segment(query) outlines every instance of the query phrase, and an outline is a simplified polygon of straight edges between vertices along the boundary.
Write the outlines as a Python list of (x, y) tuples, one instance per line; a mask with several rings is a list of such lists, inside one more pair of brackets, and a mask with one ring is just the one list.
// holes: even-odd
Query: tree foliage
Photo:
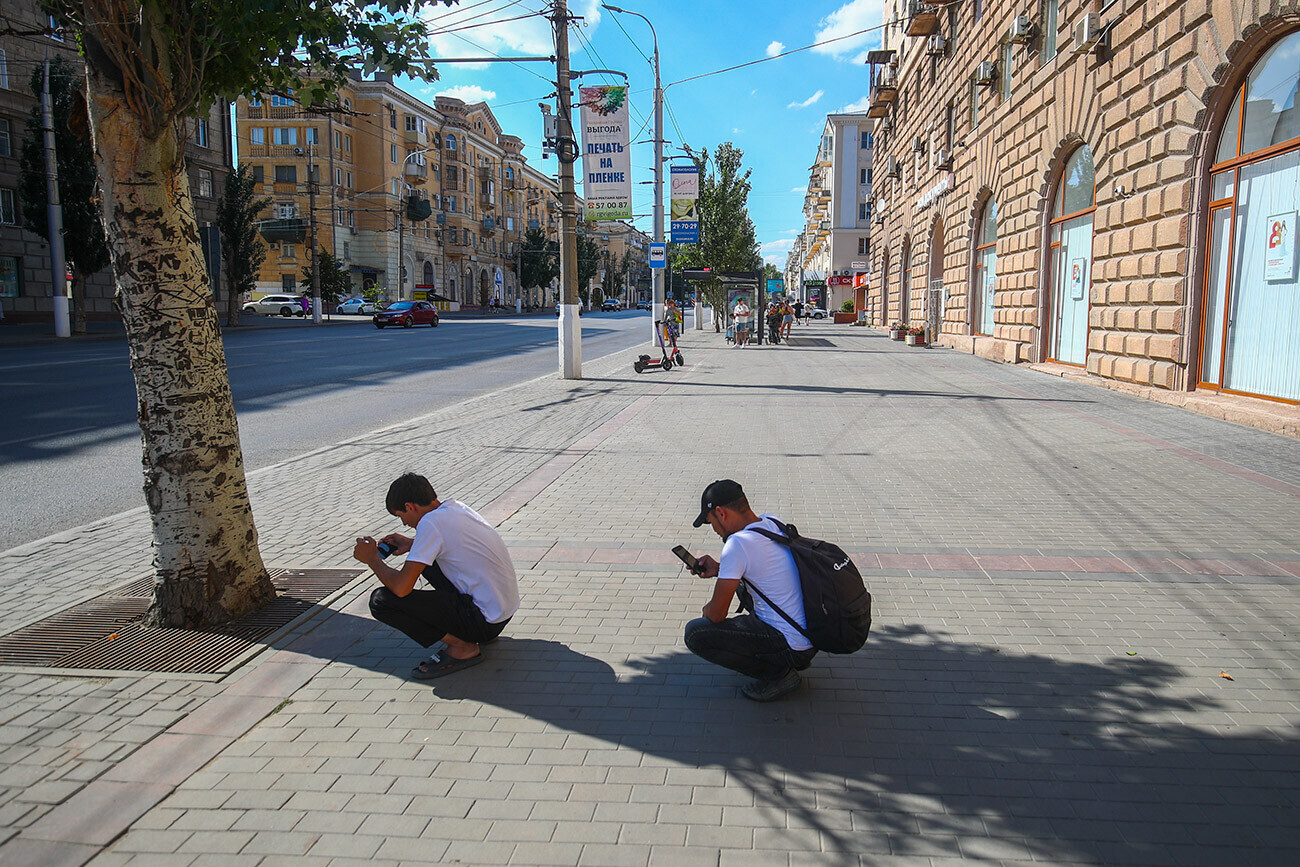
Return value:
[[(747, 199), (751, 189), (750, 177), (753, 169), (743, 169), (743, 151), (725, 141), (711, 154), (706, 148), (694, 159), (700, 173), (699, 198), (697, 204), (699, 219), (699, 242), (695, 244), (670, 244), (669, 249), (669, 265), (674, 270), (708, 267), (716, 271), (758, 271), (762, 263), (755, 227), (748, 213)], [(725, 307), (724, 287), (719, 280), (697, 282), (700, 293), (715, 312), (715, 329), (720, 328), (716, 314)]]
[[(72, 274), (72, 330), (77, 333), (85, 333), (85, 280), (108, 265), (110, 258), (96, 194), (97, 174), (84, 94), (84, 80), (79, 70), (60, 56), (50, 62), (50, 84), (52, 116), (57, 158), (58, 188), (64, 231), (65, 253), (69, 270)], [(42, 112), (38, 101), (28, 119), (20, 156), (21, 173), (19, 191), (25, 228), (48, 241), (49, 231)], [(40, 98), (44, 83), (44, 68), (38, 65), (31, 78), (32, 92)]]
[(257, 217), (272, 201), (270, 197), (261, 198), (256, 195), (256, 183), (246, 163), (229, 176), (222, 196), (218, 202), (217, 224), (220, 230), (225, 279), (228, 293), (227, 326), (237, 326), (243, 295), (255, 289), (258, 272), (266, 257), (267, 246), (260, 236)]
[(549, 287), (552, 281), (559, 276), (559, 248), (557, 243), (548, 239), (544, 231), (539, 227), (528, 229), (524, 235), (521, 253), (521, 284), (526, 288)]
[[(350, 273), (344, 264), (329, 252), (323, 249), (318, 251), (316, 257), (320, 262), (320, 270), (319, 287), (322, 304), (326, 309), (350, 296), (352, 289)], [(299, 291), (310, 294), (312, 290), (312, 265), (307, 265), (303, 269), (299, 284)]]

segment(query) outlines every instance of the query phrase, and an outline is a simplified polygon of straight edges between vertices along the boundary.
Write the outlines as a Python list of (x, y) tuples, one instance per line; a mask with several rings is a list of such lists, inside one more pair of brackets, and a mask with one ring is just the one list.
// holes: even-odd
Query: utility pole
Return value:
[(555, 149), (559, 162), (560, 206), (560, 261), (561, 303), (559, 321), (559, 348), (560, 376), (565, 379), (581, 379), (581, 331), (577, 277), (576, 221), (577, 213), (573, 164), (579, 156), (579, 147), (573, 131), (570, 83), (570, 66), (568, 32), (569, 18), (566, 0), (555, 0), (551, 19), (555, 30), (558, 110), (558, 133)]
[(308, 150), (307, 179), (308, 180), (311, 250), (311, 272), (312, 314), (313, 323), (319, 325), (322, 321), (322, 306), (320, 288), (321, 257), (318, 245), (315, 197), (316, 191), (316, 168), (314, 160), (315, 141), (308, 141)]
[(46, 178), (48, 232), (49, 237), (51, 260), (52, 296), (55, 333), (57, 337), (70, 337), (69, 304), (66, 285), (66, 264), (61, 203), (59, 195), (57, 161), (50, 89), (50, 64), (47, 50), (44, 63), (44, 76), (41, 101)]

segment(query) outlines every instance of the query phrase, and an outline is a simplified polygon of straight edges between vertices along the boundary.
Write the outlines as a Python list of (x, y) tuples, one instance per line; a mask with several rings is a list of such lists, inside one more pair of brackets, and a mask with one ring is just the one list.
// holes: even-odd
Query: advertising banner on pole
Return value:
[(631, 219), (633, 215), (629, 139), (628, 87), (624, 86), (597, 86), (580, 88), (581, 122), (583, 133), (584, 202), (584, 219), (588, 221)]
[(699, 185), (699, 168), (693, 164), (689, 166), (679, 166), (675, 165), (670, 167), (670, 193), (671, 239), (673, 243), (699, 243), (699, 221), (697, 208)]

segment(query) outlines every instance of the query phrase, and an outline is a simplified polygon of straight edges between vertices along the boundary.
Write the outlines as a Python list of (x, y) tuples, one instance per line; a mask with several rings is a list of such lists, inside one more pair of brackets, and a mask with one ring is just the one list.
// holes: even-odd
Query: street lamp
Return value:
[[(664, 240), (663, 181), (663, 90), (661, 85), (659, 53), (655, 28), (649, 18), (638, 12), (607, 4), (601, 4), (603, 8), (615, 13), (628, 14), (642, 19), (650, 27), (653, 42), (654, 98), (654, 199), (653, 207), (654, 243), (661, 244)], [(652, 341), (656, 338), (658, 326), (654, 324), (664, 318), (664, 268), (652, 269)]]

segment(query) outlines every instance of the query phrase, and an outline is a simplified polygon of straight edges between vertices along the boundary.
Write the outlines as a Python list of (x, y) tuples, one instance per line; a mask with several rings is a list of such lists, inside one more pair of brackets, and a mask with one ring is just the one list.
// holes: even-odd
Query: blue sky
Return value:
[[(782, 266), (791, 241), (802, 225), (803, 193), (826, 113), (861, 109), (869, 87), (864, 52), (880, 43), (876, 31), (746, 68), (669, 86), (665, 116), (666, 154), (683, 142), (696, 149), (730, 141), (745, 152), (745, 165), (753, 169), (750, 208), (766, 260)], [(664, 84), (780, 53), (881, 24), (881, 0), (850, 0), (802, 2), (698, 0), (629, 0), (614, 4), (649, 16), (658, 34)], [(426, 101), (441, 93), (490, 104), (504, 130), (525, 139), (528, 162), (551, 175), (557, 170), (554, 158), (540, 159), (541, 117), (537, 104), (553, 92), (554, 66), (544, 63), (442, 64), (437, 83), (407, 82), (403, 85)], [(550, 55), (553, 51), (549, 21), (536, 16), (504, 21), (543, 9), (544, 0), (462, 0), (457, 8), (430, 7), (426, 15), (437, 30), (482, 25), (433, 37), (435, 57)], [(612, 68), (629, 73), (633, 130), (646, 126), (633, 142), (652, 138), (651, 32), (642, 19), (601, 9), (597, 0), (569, 0), (571, 13), (585, 18), (570, 30), (573, 69)], [(638, 228), (651, 232), (652, 185), (636, 183), (652, 178), (652, 144), (633, 144), (634, 204)], [(582, 83), (617, 83), (614, 79), (588, 75)]]

